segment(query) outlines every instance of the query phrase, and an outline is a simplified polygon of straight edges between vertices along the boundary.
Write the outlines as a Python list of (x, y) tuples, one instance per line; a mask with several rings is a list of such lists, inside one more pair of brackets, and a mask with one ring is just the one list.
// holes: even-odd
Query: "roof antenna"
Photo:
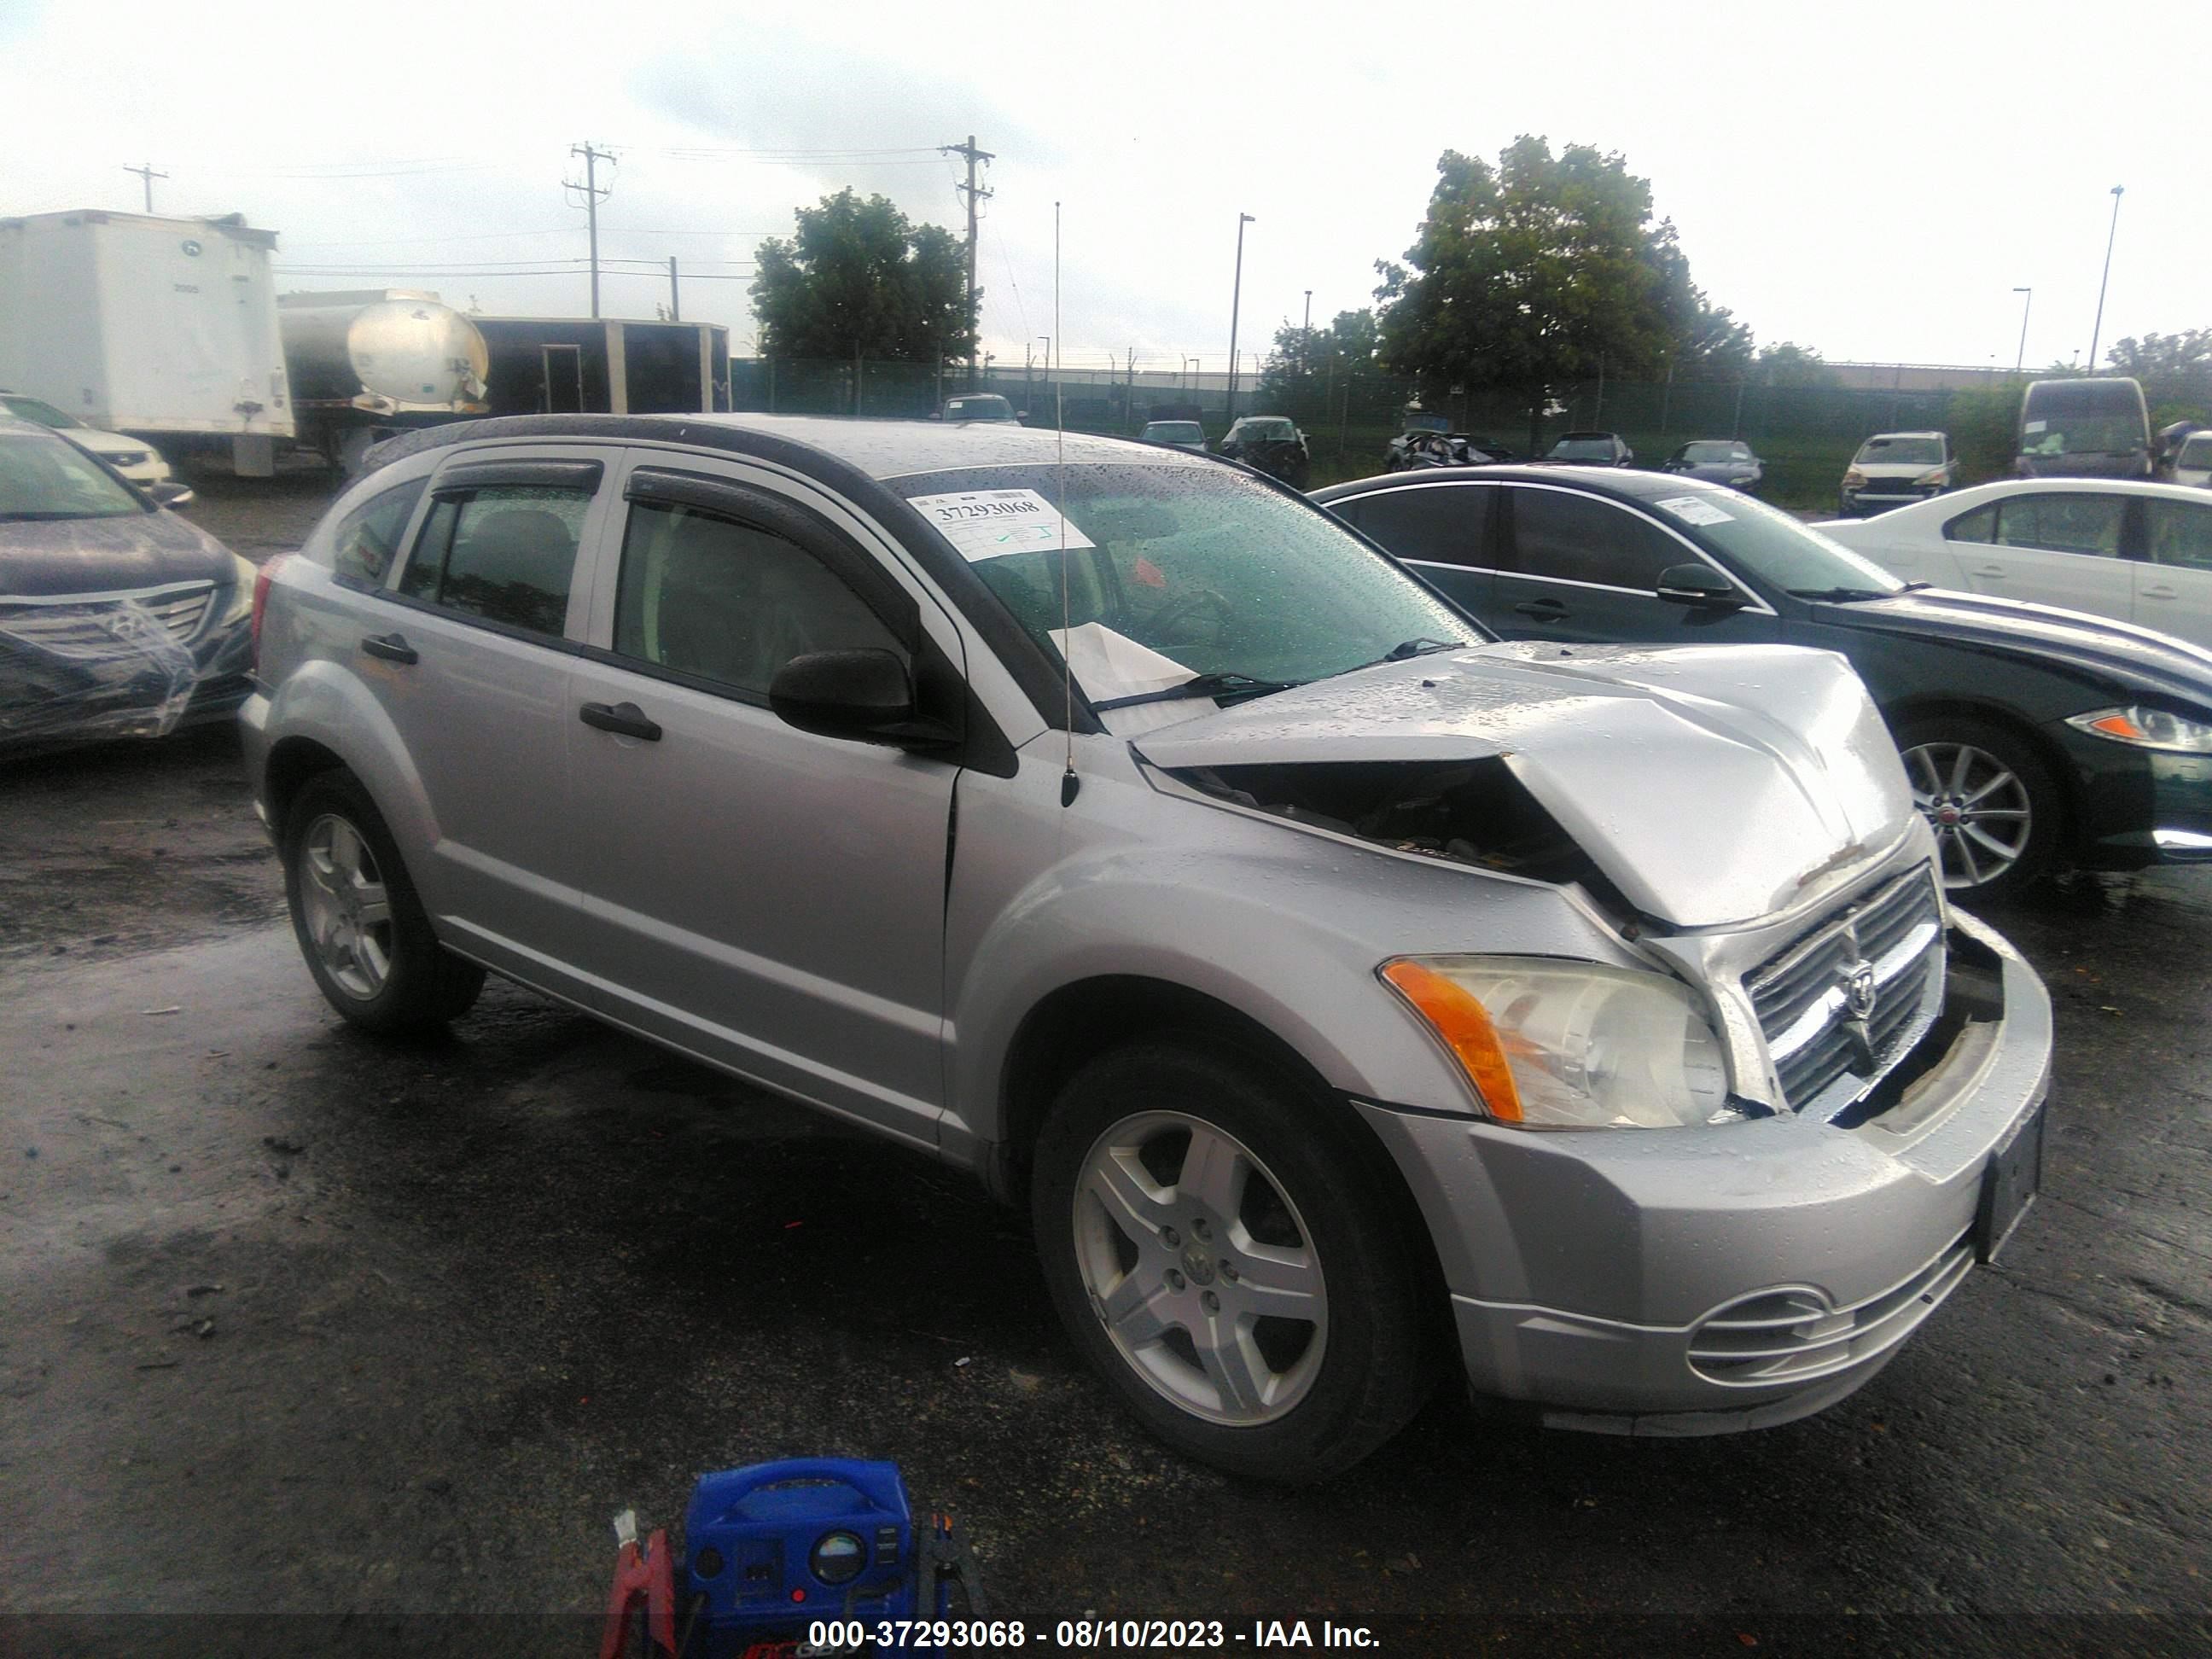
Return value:
[(1052, 341), (1056, 436), (1055, 481), (1060, 525), (1060, 568), (1063, 613), (1063, 656), (1064, 720), (1066, 732), (1065, 767), (1060, 792), (1063, 809), (1073, 804), (1081, 786), (1073, 764), (1073, 685), (1069, 557), (1066, 539), (1065, 471), (1065, 430), (1061, 376), (1058, 369), (1062, 346), (1060, 312), (1060, 202), (1054, 201), (1054, 332)]

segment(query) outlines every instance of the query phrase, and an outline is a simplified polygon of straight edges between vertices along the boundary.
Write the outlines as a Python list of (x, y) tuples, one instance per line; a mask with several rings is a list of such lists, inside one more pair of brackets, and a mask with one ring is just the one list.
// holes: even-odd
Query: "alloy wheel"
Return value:
[(1248, 1427), (1281, 1418), (1306, 1397), (1319, 1374), (1328, 1331), (1322, 1269), (1310, 1232), (1286, 1191), (1249, 1147), (1218, 1127), (1182, 1113), (1155, 1110), (1127, 1117), (1102, 1133), (1086, 1155), (1074, 1194), (1073, 1221), (1077, 1265), (1094, 1314), (1124, 1360), (1157, 1391), (1186, 1412), (1215, 1423)]
[(309, 940), (325, 974), (347, 995), (365, 1002), (379, 995), (390, 975), (393, 949), (392, 910), (388, 894), (374, 854), (356, 827), (337, 814), (325, 813), (310, 823), (301, 844), (302, 859), (301, 895)]
[(2006, 874), (2027, 854), (2034, 829), (2027, 785), (1996, 756), (1970, 744), (1935, 742), (1905, 750), (1903, 757), (1916, 805), (1936, 833), (1946, 888), (1958, 890), (1981, 886)]

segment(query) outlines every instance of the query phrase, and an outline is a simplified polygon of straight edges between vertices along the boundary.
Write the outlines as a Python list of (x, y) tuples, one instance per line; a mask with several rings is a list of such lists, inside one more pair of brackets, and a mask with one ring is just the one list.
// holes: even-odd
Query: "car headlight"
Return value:
[(2187, 753), (2212, 753), (2212, 725), (2147, 707), (2132, 706), (2082, 714), (2068, 719), (2067, 724), (2090, 734), (2142, 748)]
[(218, 625), (226, 629), (250, 617), (258, 570), (251, 562), (234, 553), (234, 576), (228, 599), (219, 618)]
[(1940, 466), (1926, 471), (1916, 477), (1913, 482), (1916, 487), (1939, 488), (1945, 483), (1945, 469)]
[(1842, 482), (1843, 488), (1846, 489), (1855, 489), (1863, 488), (1867, 482), (1865, 475), (1855, 467), (1844, 473)]
[(1377, 972), (1459, 1064), (1492, 1118), (1502, 1123), (1528, 1127), (1674, 1127), (1735, 1121), (1746, 1115), (1729, 1098), (1724, 1054), (1701, 1005), (1686, 988), (1658, 975), (1552, 959), (1453, 956), (1394, 959)]

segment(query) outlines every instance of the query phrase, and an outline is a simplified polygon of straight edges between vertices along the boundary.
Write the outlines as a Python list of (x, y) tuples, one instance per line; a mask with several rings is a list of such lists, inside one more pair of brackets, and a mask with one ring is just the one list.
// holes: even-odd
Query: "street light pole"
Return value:
[(2104, 307), (2113, 244), (2116, 239), (2117, 218), (2124, 186), (2116, 185), (2111, 191), (2114, 202), (2102, 276), (2100, 280), (2100, 295), (2089, 356), (2088, 373), (2095, 374), (2098, 358), (2097, 348), (2101, 331), (2101, 317)]
[(2022, 325), (2015, 367), (2015, 377), (2020, 376), (2024, 366), (2025, 344), (2032, 302), (2033, 287), (2014, 287), (2012, 291), (2024, 295)]
[(1254, 216), (1239, 212), (1235, 275), (1232, 293), (1232, 322), (1230, 343), (1230, 368), (1226, 392), (1225, 419), (1233, 425), (1235, 418), (1235, 403), (1237, 390), (1237, 343), (1238, 319), (1241, 303), (1241, 263), (1244, 225), (1256, 221)]

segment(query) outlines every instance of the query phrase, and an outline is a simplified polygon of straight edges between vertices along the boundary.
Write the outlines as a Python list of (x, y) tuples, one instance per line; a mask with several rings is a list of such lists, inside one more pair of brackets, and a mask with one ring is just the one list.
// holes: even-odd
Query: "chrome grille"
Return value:
[(213, 584), (198, 583), (127, 596), (66, 599), (41, 604), (0, 605), (0, 631), (60, 655), (76, 657), (112, 655), (118, 641), (117, 616), (129, 605), (139, 605), (173, 639), (187, 643), (198, 630), (213, 600)]
[(1870, 1079), (1885, 1068), (1915, 1034), (1920, 1015), (1940, 994), (1942, 962), (1939, 906), (1930, 872), (1922, 867), (1896, 878), (1825, 921), (1746, 977), (1745, 987), (1769, 1048), (1787, 1104), (1800, 1109), (1848, 1073)]
[(1693, 1370), (1716, 1382), (1744, 1386), (1808, 1381), (1849, 1368), (1898, 1345), (1926, 1318), (1972, 1267), (1973, 1251), (1970, 1235), (1962, 1237), (1899, 1285), (1854, 1305), (1835, 1310), (1817, 1291), (1795, 1290), (1764, 1292), (1719, 1308), (1691, 1332), (1687, 1358)]

